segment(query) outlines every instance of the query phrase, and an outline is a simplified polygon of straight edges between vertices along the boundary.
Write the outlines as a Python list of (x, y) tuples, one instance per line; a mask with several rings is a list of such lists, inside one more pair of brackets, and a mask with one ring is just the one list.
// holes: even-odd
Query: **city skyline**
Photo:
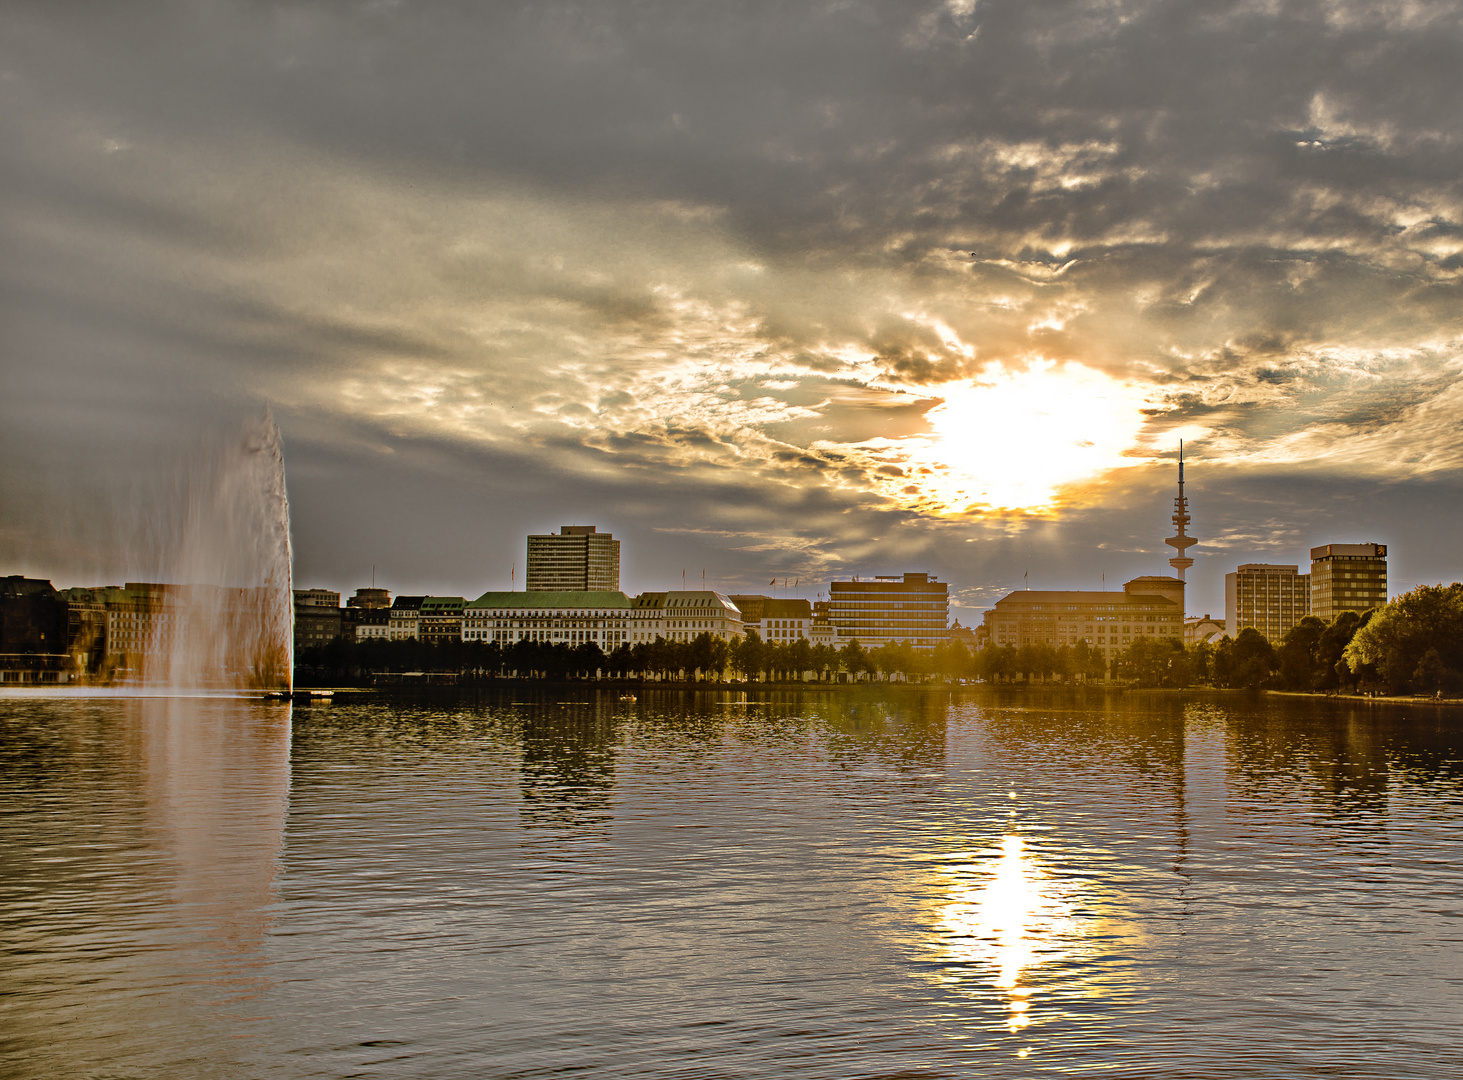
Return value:
[(350, 590), (377, 577), (401, 593), (464, 594), (523, 581), (522, 537), (582, 519), (625, 539), (624, 588), (636, 592), (685, 580), (741, 593), (767, 581), (926, 571), (952, 584), (951, 611), (965, 623), (1020, 584), (1078, 590), (1166, 571), (1173, 465), (1184, 440), (1193, 536), (1189, 613), (1223, 610), (1224, 575), (1242, 563), (1301, 563), (1313, 545), (1386, 544), (1392, 593), (1459, 577), (1453, 538), (1462, 525), (1463, 147), (1454, 132), (1463, 28), (1452, 5), (1173, 9), (1158, 5), (959, 3), (735, 8), (529, 5), (429, 11), (390, 3), (267, 10), (234, 3), (79, 9), (8, 4), (0, 46), (0, 237), (6, 245), (0, 422), (0, 563), (9, 572), (86, 584), (155, 578), (178, 469), (269, 403), (284, 433), (299, 583)]

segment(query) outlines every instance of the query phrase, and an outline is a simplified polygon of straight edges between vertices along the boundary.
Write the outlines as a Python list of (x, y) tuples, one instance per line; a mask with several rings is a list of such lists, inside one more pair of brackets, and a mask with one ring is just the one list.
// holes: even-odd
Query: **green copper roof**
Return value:
[(567, 608), (631, 608), (630, 600), (620, 591), (545, 591), (523, 592), (493, 592), (489, 591), (468, 604), (468, 608), (562, 609)]

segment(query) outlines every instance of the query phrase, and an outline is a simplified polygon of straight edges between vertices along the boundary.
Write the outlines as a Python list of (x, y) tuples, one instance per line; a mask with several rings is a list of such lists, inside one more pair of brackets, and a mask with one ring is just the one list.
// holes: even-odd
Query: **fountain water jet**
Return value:
[(144, 683), (180, 690), (292, 690), (293, 665), (293, 600), (291, 576), (292, 554), (281, 434), (268, 408), (257, 421), (246, 422), (236, 439), (200, 451), (182, 479), (182, 521), (176, 552), (166, 577), (177, 584), (162, 587), (160, 618), (155, 616)]

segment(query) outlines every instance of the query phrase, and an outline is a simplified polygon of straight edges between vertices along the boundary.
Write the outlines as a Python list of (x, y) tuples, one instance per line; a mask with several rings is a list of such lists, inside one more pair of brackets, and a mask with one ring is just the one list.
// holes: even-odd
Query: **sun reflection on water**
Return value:
[[(1026, 851), (1022, 838), (1010, 834), (1002, 840), (1000, 860), (977, 881), (957, 880), (949, 884), (949, 899), (941, 908), (936, 925), (941, 935), (939, 949), (945, 959), (959, 966), (973, 966), (994, 976), (992, 985), (1004, 998), (1007, 1028), (1014, 1033), (1030, 1024), (1029, 1010), (1034, 989), (1025, 977), (1034, 966), (1061, 956), (1057, 944), (1072, 934), (1073, 922), (1042, 869)], [(961, 871), (951, 871), (962, 879), (968, 875)]]

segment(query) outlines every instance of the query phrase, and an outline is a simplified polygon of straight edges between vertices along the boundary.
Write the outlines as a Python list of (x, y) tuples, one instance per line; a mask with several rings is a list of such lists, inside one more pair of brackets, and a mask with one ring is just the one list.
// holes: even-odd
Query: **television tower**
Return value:
[(1180, 580), (1184, 580), (1185, 572), (1195, 561), (1186, 554), (1187, 549), (1199, 541), (1188, 536), (1186, 530), (1190, 521), (1184, 487), (1183, 444), (1181, 439), (1180, 444), (1178, 485), (1178, 494), (1174, 501), (1175, 509), (1172, 519), (1177, 534), (1164, 542), (1176, 549), (1177, 555), (1169, 560), (1170, 565), (1174, 567)]

